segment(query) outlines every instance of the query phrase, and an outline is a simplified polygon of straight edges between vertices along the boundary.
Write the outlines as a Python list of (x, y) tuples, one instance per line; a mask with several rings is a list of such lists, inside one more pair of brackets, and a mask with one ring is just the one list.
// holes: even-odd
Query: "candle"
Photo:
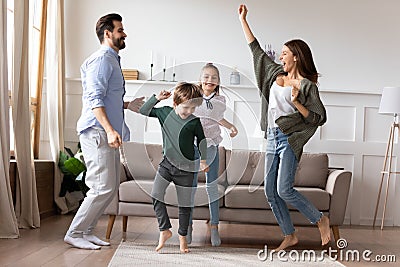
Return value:
[(153, 51), (151, 49), (151, 64), (153, 64)]
[(166, 56), (164, 56), (164, 69), (166, 69)]
[(173, 64), (173, 73), (175, 73), (175, 69), (176, 61), (174, 57)]

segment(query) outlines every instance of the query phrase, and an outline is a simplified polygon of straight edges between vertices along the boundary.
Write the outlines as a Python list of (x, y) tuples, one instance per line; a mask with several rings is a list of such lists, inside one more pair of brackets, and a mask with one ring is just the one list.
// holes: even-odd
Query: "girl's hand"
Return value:
[(210, 171), (209, 170), (209, 166), (206, 164), (206, 160), (201, 160), (200, 163), (200, 170), (206, 172)]
[(247, 13), (248, 11), (246, 5), (241, 4), (238, 9), (239, 19), (242, 20), (246, 20)]
[(162, 101), (160, 100), (164, 100), (170, 97), (171, 96), (171, 92), (164, 90), (162, 90), (158, 95), (157, 97), (156, 95), (157, 100)]
[(236, 127), (234, 126), (233, 126), (229, 129), (231, 130), (230, 137), (235, 137), (238, 133), (238, 131)]

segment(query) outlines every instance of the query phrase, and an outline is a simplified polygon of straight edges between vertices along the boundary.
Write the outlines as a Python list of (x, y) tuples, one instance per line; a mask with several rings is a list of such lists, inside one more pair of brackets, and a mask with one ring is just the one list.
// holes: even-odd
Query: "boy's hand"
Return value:
[(201, 160), (200, 163), (200, 170), (206, 172), (210, 171), (209, 170), (209, 167), (206, 162), (206, 160)]
[(164, 90), (163, 90), (155, 97), (158, 98), (156, 99), (160, 101), (168, 98), (171, 96), (171, 92)]

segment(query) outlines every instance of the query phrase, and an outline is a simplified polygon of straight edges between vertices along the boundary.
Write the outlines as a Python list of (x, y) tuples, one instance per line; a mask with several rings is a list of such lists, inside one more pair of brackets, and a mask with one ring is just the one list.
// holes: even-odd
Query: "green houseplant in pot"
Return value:
[(72, 193), (72, 192), (81, 191), (84, 197), (89, 189), (85, 184), (86, 167), (84, 163), (83, 155), (80, 147), (80, 143), (78, 143), (78, 151), (74, 154), (70, 148), (64, 147), (65, 151), (66, 152), (60, 151), (60, 155), (58, 165), (60, 169), (63, 174), (63, 179), (59, 195), (61, 197), (65, 197), (67, 192)]

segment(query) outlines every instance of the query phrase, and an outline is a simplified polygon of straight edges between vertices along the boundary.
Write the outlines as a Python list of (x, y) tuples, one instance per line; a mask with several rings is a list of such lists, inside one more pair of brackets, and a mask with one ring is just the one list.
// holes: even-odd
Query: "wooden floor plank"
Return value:
[[(64, 242), (63, 238), (74, 215), (57, 215), (42, 220), (40, 229), (20, 229), (21, 235), (20, 239), (0, 239), (0, 266), (10, 267), (41, 266), (77, 266), (82, 267), (107, 266), (122, 239), (122, 219), (119, 215), (115, 221), (111, 237), (111, 247), (104, 247), (98, 251), (82, 250), (74, 248)], [(376, 255), (396, 255), (396, 261), (400, 261), (400, 227), (387, 227), (383, 230), (364, 226), (342, 226), (340, 230), (341, 238), (345, 239), (348, 245), (346, 249), (359, 251), (370, 250)], [(240, 224), (235, 223), (221, 222), (219, 226), (222, 246), (229, 247), (246, 247), (263, 249), (266, 244), (270, 249), (278, 246), (283, 237), (278, 226), (274, 225)], [(153, 218), (139, 217), (129, 217), (127, 232), (125, 239), (129, 241), (157, 245), (159, 234), (157, 220)], [(300, 242), (291, 249), (310, 249), (321, 250), (319, 232), (316, 227), (296, 227), (296, 233)], [(195, 220), (193, 224), (193, 241), (191, 246), (211, 246), (209, 225), (205, 221)], [(389, 263), (342, 261), (344, 265), (352, 267), (369, 266), (397, 266), (398, 263)], [(102, 216), (95, 230), (97, 236), (104, 240), (109, 216)], [(177, 230), (178, 226), (177, 220), (171, 220), (173, 236), (167, 243), (179, 245)]]

